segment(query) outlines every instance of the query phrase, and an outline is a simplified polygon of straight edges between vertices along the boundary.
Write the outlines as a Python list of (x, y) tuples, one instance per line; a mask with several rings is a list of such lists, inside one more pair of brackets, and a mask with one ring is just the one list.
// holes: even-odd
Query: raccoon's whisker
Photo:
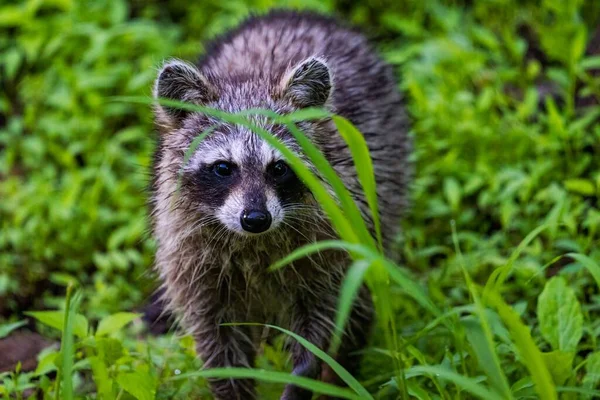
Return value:
[(188, 237), (193, 235), (199, 232), (203, 228), (207, 226), (211, 225), (218, 221), (218, 218), (214, 216), (203, 216), (191, 221), (190, 223), (190, 227), (184, 232), (183, 237)]
[(228, 228), (223, 225), (222, 224), (210, 239), (206, 245), (207, 248), (211, 248), (211, 247), (214, 243), (215, 245), (219, 243), (222, 238), (227, 234)]
[[(312, 240), (307, 236), (291, 224), (285, 221), (282, 221), (282, 225), (283, 224), (289, 227), (305, 238), (310, 243), (315, 241), (316, 240)], [(317, 253), (321, 262), (321, 263), (325, 263), (325, 260), (323, 258), (321, 252)], [(313, 260), (311, 256), (307, 256), (307, 257), (313, 264), (318, 265), (323, 265), (321, 264), (316, 264), (314, 260)]]
[(330, 231), (325, 230), (322, 225), (319, 222), (312, 219), (297, 215), (289, 215), (285, 218), (291, 221), (299, 222), (301, 224), (306, 224), (315, 229), (314, 232), (317, 233), (323, 234), (329, 236), (333, 233)]
[(282, 220), (282, 224), (292, 229), (302, 236), (309, 242), (314, 242), (310, 238), (303, 233), (292, 225), (284, 220)]
[(321, 209), (317, 207), (313, 206), (305, 205), (290, 205), (282, 207), (284, 211), (289, 212), (304, 211), (311, 212), (316, 214), (320, 214), (321, 213)]
[(319, 209), (297, 208), (288, 208), (283, 210), (287, 213), (285, 214), (307, 216), (320, 221), (324, 221), (325, 219), (325, 215), (323, 215)]

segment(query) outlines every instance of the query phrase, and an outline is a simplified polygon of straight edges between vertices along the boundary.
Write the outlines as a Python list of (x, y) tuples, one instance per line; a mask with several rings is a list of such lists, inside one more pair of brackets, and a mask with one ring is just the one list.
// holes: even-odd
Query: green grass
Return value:
[[(314, 109), (283, 119), (330, 185), (335, 197), (285, 147), (280, 149), (315, 194), (339, 234), (340, 240), (306, 246), (271, 267), (283, 268), (295, 258), (329, 248), (348, 251), (354, 261), (343, 287), (336, 324), (341, 331), (358, 284), (364, 279), (374, 293), (379, 325), (365, 355), (360, 377), (339, 372), (350, 387), (342, 389), (309, 380), (295, 382), (321, 393), (338, 393), (342, 398), (495, 399), (580, 399), (600, 397), (600, 218), (599, 105), (582, 105), (582, 98), (600, 100), (599, 56), (585, 55), (586, 42), (593, 34), (600, 7), (593, 1), (429, 1), (367, 3), (302, 1), (304, 6), (341, 14), (375, 36), (383, 56), (395, 65), (413, 123), (415, 178), (411, 206), (397, 242), (401, 257), (399, 265), (381, 255), (379, 233), (372, 239), (350, 197), (322, 156), (291, 123), (320, 115)], [(146, 233), (144, 189), (153, 145), (149, 91), (161, 59), (174, 56), (194, 60), (204, 39), (227, 29), (251, 10), (264, 10), (276, 5), (300, 6), (296, 1), (200, 2), (144, 2), (97, 1), (84, 6), (69, 0), (0, 5), (0, 199), (0, 338), (21, 327), (25, 314), (38, 320), (41, 333), (61, 340), (61, 348), (42, 352), (37, 370), (0, 373), (0, 397), (24, 398), (34, 389), (46, 399), (166, 399), (209, 398), (207, 376), (244, 376), (259, 379), (262, 399), (276, 398), (284, 383), (295, 380), (280, 338), (263, 349), (254, 370), (202, 370), (190, 337), (171, 334), (149, 338), (133, 309), (144, 301), (156, 285), (149, 270), (155, 247)], [(335, 118), (336, 126), (349, 144), (373, 216), (377, 216), (372, 169), (361, 135), (344, 119)], [(340, 370), (329, 354), (301, 343), (334, 369)], [(245, 125), (252, 110), (219, 117)], [(541, 96), (539, 88), (553, 88), (554, 98)], [(280, 147), (268, 132), (256, 132)]]

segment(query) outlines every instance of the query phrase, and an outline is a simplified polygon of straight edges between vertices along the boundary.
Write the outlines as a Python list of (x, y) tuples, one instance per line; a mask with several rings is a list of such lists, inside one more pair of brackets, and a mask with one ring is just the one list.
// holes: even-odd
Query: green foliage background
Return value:
[[(149, 106), (113, 101), (112, 96), (149, 96), (158, 64), (170, 56), (194, 61), (206, 40), (230, 28), (250, 12), (262, 12), (273, 7), (305, 7), (336, 14), (362, 27), (376, 42), (385, 58), (395, 65), (414, 123), (416, 176), (412, 204), (401, 239), (403, 265), (426, 287), (429, 297), (444, 310), (470, 303), (470, 295), (452, 239), (452, 220), (466, 269), (476, 283), (483, 284), (495, 268), (505, 265), (518, 244), (539, 225), (551, 225), (524, 248), (503, 294), (529, 327), (540, 349), (572, 352), (574, 373), (567, 377), (573, 385), (583, 384), (586, 356), (598, 350), (600, 298), (597, 285), (582, 263), (563, 255), (572, 251), (600, 261), (600, 145), (598, 56), (585, 55), (587, 44), (599, 25), (600, 4), (594, 0), (385, 1), (175, 1), (31, 1), (0, 3), (0, 266), (0, 313), (5, 320), (19, 320), (25, 310), (55, 308), (62, 304), (67, 283), (76, 279), (83, 289), (82, 312), (92, 320), (142, 304), (155, 287), (151, 270), (154, 246), (147, 232), (145, 198), (154, 134)], [(399, 288), (395, 297), (399, 337), (413, 338), (402, 357), (406, 363), (453, 365), (468, 357), (468, 350), (455, 348), (440, 331), (421, 337), (414, 334), (424, 329), (423, 310)], [(575, 332), (566, 348), (562, 348), (537, 300), (550, 276), (559, 272), (563, 280), (547, 285), (549, 300), (561, 293), (581, 307), (581, 335)], [(163, 362), (182, 370), (197, 367), (189, 343), (172, 343), (165, 337), (144, 344), (129, 337), (126, 348), (135, 353), (153, 349), (164, 357)], [(392, 393), (397, 384), (385, 371), (389, 360), (374, 351), (368, 354), (363, 373), (373, 387), (385, 382)], [(510, 383), (528, 388), (518, 356), (505, 341), (497, 348)], [(276, 348), (267, 348), (262, 364), (280, 370), (286, 364)], [(163, 382), (160, 393), (165, 398), (194, 389)], [(588, 374), (587, 386), (598, 385)], [(477, 366), (465, 366), (476, 375)]]

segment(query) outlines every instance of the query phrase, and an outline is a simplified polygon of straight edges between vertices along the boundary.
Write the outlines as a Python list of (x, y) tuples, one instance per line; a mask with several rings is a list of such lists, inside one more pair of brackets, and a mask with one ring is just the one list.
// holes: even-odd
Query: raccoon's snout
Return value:
[(253, 210), (245, 210), (242, 214), (240, 218), (242, 228), (246, 231), (252, 233), (260, 233), (264, 232), (269, 229), (271, 224), (272, 220), (271, 214), (267, 211)]

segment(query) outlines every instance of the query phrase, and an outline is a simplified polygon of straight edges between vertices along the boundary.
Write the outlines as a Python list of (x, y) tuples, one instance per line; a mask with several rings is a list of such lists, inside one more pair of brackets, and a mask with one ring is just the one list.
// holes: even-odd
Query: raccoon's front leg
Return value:
[[(335, 312), (335, 302), (326, 305), (324, 300), (317, 306), (318, 303), (316, 299), (310, 299), (313, 301), (299, 301), (296, 306), (295, 318), (292, 322), (292, 330), (296, 333), (321, 349), (326, 351), (329, 344), (332, 333), (332, 323)], [(321, 362), (316, 356), (299, 343), (294, 341), (291, 349), (293, 365), (293, 374), (313, 379), (318, 379), (321, 374)], [(310, 400), (312, 397), (312, 392), (294, 385), (288, 384), (285, 389), (280, 400)]]
[[(204, 368), (242, 367), (247, 368), (253, 367), (256, 351), (248, 328), (240, 326), (224, 326), (213, 323), (207, 324), (196, 330), (195, 335), (197, 350), (204, 362)], [(248, 379), (209, 379), (214, 397), (219, 400), (251, 400), (256, 398), (255, 381)]]
[[(358, 351), (366, 347), (374, 324), (374, 310), (371, 295), (365, 284), (359, 290), (358, 297), (354, 305), (343, 336), (341, 344), (336, 357), (336, 361), (347, 371), (354, 376), (359, 372), (360, 367), (361, 355)], [(324, 365), (321, 377), (323, 382), (344, 386), (345, 384), (341, 379), (328, 365)], [(334, 400), (334, 398), (322, 396), (317, 400)]]
[[(351, 312), (336, 359), (350, 374), (354, 375), (358, 372), (361, 356), (355, 352), (366, 346), (374, 321), (373, 306), (370, 293), (365, 285), (363, 285)], [(293, 330), (326, 352), (332, 335), (333, 322), (335, 317), (337, 297), (325, 296), (319, 298), (319, 302), (313, 304), (312, 310), (296, 320)], [(338, 385), (344, 385), (336, 373), (327, 366), (322, 367), (322, 362), (299, 343), (294, 343), (292, 350), (294, 374), (314, 379), (320, 378), (327, 383), (332, 383)], [(293, 385), (287, 385), (281, 400), (309, 400), (313, 397), (311, 392)], [(320, 397), (320, 400), (332, 399), (328, 397)]]

